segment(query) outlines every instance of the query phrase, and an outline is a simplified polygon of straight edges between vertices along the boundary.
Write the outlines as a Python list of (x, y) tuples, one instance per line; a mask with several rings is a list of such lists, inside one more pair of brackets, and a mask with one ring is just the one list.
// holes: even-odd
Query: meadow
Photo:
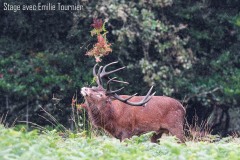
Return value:
[(0, 159), (3, 160), (76, 160), (82, 159), (91, 160), (96, 159), (103, 160), (107, 159), (122, 160), (136, 159), (147, 160), (178, 160), (193, 160), (197, 159), (202, 160), (210, 160), (214, 159), (218, 160), (222, 159), (235, 160), (240, 160), (240, 138), (234, 137), (228, 137), (220, 139), (214, 142), (208, 141), (197, 141), (189, 140), (184, 144), (179, 144), (175, 138), (171, 136), (164, 136), (161, 140), (160, 144), (151, 143), (149, 140), (150, 133), (138, 137), (136, 136), (129, 140), (122, 142), (114, 138), (107, 136), (98, 136), (92, 135), (91, 137), (87, 136), (85, 132), (79, 133), (70, 133), (72, 132), (61, 133), (55, 130), (47, 131), (49, 130), (43, 131), (36, 130), (28, 131), (23, 127), (17, 130), (13, 128), (7, 128), (0, 124)]

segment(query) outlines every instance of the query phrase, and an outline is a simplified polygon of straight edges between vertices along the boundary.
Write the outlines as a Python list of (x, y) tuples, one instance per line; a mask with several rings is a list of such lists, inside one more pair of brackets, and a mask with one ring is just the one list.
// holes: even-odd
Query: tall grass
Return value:
[(5, 114), (0, 115), (0, 124), (1, 124), (6, 127), (12, 127), (16, 124), (17, 118), (11, 123), (13, 124), (9, 124), (7, 121), (8, 112)]
[(186, 120), (185, 125), (185, 132), (187, 141), (192, 141), (196, 142), (201, 141), (206, 141), (210, 142), (215, 141), (220, 139), (221, 138), (217, 135), (212, 135), (212, 126), (209, 122), (208, 120), (203, 121), (199, 122), (198, 116), (196, 114), (193, 118), (192, 122), (190, 125)]
[(88, 122), (86, 109), (83, 107), (83, 103), (79, 103), (77, 95), (77, 93), (73, 96), (71, 106), (72, 113), (71, 114), (71, 120), (73, 125), (72, 127), (72, 131), (76, 133), (83, 132), (87, 134), (87, 136), (91, 137), (92, 135), (92, 125)]

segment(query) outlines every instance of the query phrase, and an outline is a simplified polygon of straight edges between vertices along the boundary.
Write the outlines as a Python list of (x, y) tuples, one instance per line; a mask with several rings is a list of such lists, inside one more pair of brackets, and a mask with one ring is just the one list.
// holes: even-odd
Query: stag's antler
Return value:
[(107, 82), (107, 95), (111, 95), (112, 96), (118, 100), (127, 104), (134, 106), (142, 106), (148, 102), (155, 94), (157, 92), (155, 92), (151, 94), (153, 87), (153, 86), (150, 88), (146, 96), (139, 102), (131, 102), (127, 100), (129, 100), (138, 94), (136, 93), (132, 95), (127, 98), (124, 99), (120, 97), (117, 93), (117, 92), (121, 91), (124, 87), (121, 88), (113, 91), (110, 88), (110, 83), (115, 79), (117, 78), (115, 77), (111, 79)]
[[(116, 93), (120, 91), (125, 87), (119, 88), (121, 89), (113, 90), (113, 92), (110, 88), (110, 84), (111, 82), (115, 82), (127, 84), (129, 83), (127, 82), (116, 80), (116, 77), (113, 78), (107, 78), (109, 79), (107, 83), (106, 95), (112, 96), (113, 97), (118, 100), (130, 105), (135, 106), (142, 106), (148, 102), (155, 94), (157, 92), (155, 92), (151, 94), (153, 87), (153, 85), (150, 89), (145, 97), (139, 102), (129, 102), (130, 99), (137, 95), (137, 93), (134, 94), (129, 97), (124, 99), (120, 97), (120, 96)], [(95, 78), (96, 76), (96, 81), (98, 85), (99, 88), (103, 89), (103, 83), (102, 78), (106, 78), (107, 75), (111, 74), (120, 70), (124, 69), (126, 67), (123, 67), (116, 69), (112, 71), (106, 72), (106, 68), (111, 65), (118, 63), (117, 61), (108, 64), (103, 67), (104, 66), (100, 66), (97, 73), (96, 72), (96, 68), (97, 64), (95, 65), (93, 69), (93, 74)]]
[[(114, 62), (108, 64), (103, 67), (104, 66), (100, 66), (97, 73), (96, 72), (96, 68), (98, 64), (95, 64), (94, 68), (93, 69), (93, 74), (95, 78), (96, 76), (96, 81), (98, 85), (98, 87), (103, 88), (103, 85), (102, 78), (106, 78), (107, 75), (111, 74), (120, 70), (124, 69), (126, 67), (123, 67), (116, 69), (112, 71), (106, 72), (106, 69), (107, 67), (112, 65), (118, 63), (118, 61)], [(115, 80), (112, 81), (120, 83), (128, 84), (128, 82), (121, 81)]]

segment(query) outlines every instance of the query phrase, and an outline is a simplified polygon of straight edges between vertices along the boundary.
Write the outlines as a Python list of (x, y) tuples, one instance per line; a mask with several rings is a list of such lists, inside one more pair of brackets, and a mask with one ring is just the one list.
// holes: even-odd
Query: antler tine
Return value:
[[(137, 93), (134, 94), (129, 97), (124, 99), (120, 97), (120, 96), (115, 93), (114, 97), (117, 99), (125, 103), (127, 103), (128, 100), (137, 95)], [(116, 98), (116, 97), (117, 97), (118, 98)]]
[(103, 66), (100, 66), (98, 70), (97, 76), (98, 74), (98, 77), (101, 73), (103, 69)]
[(135, 96), (136, 94), (133, 95), (125, 99), (122, 98), (115, 93), (113, 96), (115, 98), (127, 104), (134, 106), (142, 106), (148, 102), (155, 94), (157, 92), (154, 92), (154, 93), (150, 95), (151, 92), (153, 88), (153, 85), (149, 90), (146, 96), (139, 102), (129, 102), (128, 100)]
[(102, 80), (100, 75), (102, 71), (103, 67), (104, 66), (100, 66), (98, 70), (97, 77), (97, 83), (99, 87), (103, 87), (102, 84)]
[(125, 68), (126, 67), (123, 67), (116, 69), (112, 71), (106, 72), (105, 70), (106, 68), (104, 66), (103, 71), (101, 74), (101, 77), (103, 77), (112, 73), (116, 72)]
[[(110, 63), (104, 66), (105, 67), (101, 66), (100, 66), (97, 73), (96, 72), (96, 68), (98, 64), (95, 64), (93, 68), (93, 73), (94, 77), (97, 77), (97, 80), (96, 80), (99, 87), (103, 87), (103, 82), (102, 78), (108, 75), (123, 69), (126, 67), (122, 67), (108, 72), (106, 72), (106, 68), (114, 64), (118, 63), (118, 61), (116, 61), (111, 63)], [(128, 84), (128, 82), (120, 81), (113, 79), (115, 80), (111, 80), (115, 82)]]
[(114, 82), (126, 84), (130, 84), (128, 82), (116, 80), (111, 80)]
[(99, 63), (96, 63), (93, 68), (93, 74), (95, 78), (97, 76), (96, 72), (96, 68), (98, 64)]
[(122, 88), (112, 91), (107, 91), (107, 93), (105, 94), (110, 95), (115, 94), (123, 89), (124, 89), (124, 87), (120, 87)]
[[(153, 85), (149, 90), (147, 94), (144, 98), (143, 101), (147, 100), (147, 99), (156, 93), (155, 91), (151, 96), (149, 96), (152, 91), (153, 87)], [(150, 100), (150, 99), (149, 98), (149, 100)]]
[(110, 83), (118, 77), (112, 77), (114, 78), (109, 79), (107, 83), (107, 90), (110, 90)]
[[(113, 82), (117, 82), (117, 83), (130, 84), (127, 82), (125, 81), (116, 80), (117, 79), (117, 77), (111, 78), (108, 77), (108, 80), (109, 80), (107, 83), (110, 81), (111, 82), (113, 81)], [(111, 79), (112, 79), (112, 80)], [(110, 80), (111, 80), (111, 81)]]
[(104, 66), (107, 67), (114, 64), (118, 63), (118, 61), (114, 61), (116, 62), (112, 62)]
[[(117, 81), (115, 79), (118, 77), (114, 77), (110, 79), (107, 83), (107, 90), (106, 91), (108, 95), (111, 95), (120, 91), (123, 89), (125, 88), (123, 86), (122, 88), (112, 91), (111, 91), (110, 87), (110, 83), (113, 81)], [(124, 81), (120, 81), (118, 82), (122, 82)]]
[(146, 100), (141, 100), (145, 103), (146, 103), (154, 96), (156, 92), (155, 92), (146, 98), (144, 99)]
[(150, 95), (151, 91), (152, 93), (153, 85), (149, 90), (146, 96), (145, 97), (142, 101), (146, 101), (146, 103), (154, 96), (156, 92), (155, 92)]
[(101, 78), (112, 73), (116, 72), (125, 68), (126, 67), (123, 67), (116, 69), (112, 71), (106, 72), (106, 68), (111, 65), (118, 63), (118, 61), (110, 63), (103, 67), (102, 72), (101, 71), (100, 76)]

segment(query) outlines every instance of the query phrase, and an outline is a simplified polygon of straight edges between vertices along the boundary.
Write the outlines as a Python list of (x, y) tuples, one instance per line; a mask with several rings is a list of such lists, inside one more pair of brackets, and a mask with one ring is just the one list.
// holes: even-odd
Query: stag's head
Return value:
[[(142, 106), (146, 103), (154, 96), (155, 92), (151, 94), (152, 88), (154, 87), (151, 87), (146, 96), (139, 102), (132, 102), (128, 101), (133, 97), (137, 95), (135, 94), (134, 94), (125, 99), (120, 97), (117, 93), (121, 91), (124, 87), (115, 90), (111, 90), (110, 84), (114, 82), (115, 83), (119, 83), (128, 84), (128, 82), (120, 81), (115, 78), (117, 77), (110, 78), (108, 77), (109, 75), (125, 68), (126, 67), (123, 67), (110, 71), (107, 72), (106, 69), (107, 67), (117, 63), (119, 62), (113, 62), (103, 66), (101, 66), (99, 67), (97, 72), (96, 73), (97, 63), (94, 67), (93, 70), (93, 74), (96, 80), (96, 82), (98, 86), (96, 88), (95, 86), (90, 88), (86, 87), (84, 87), (81, 89), (81, 93), (84, 97), (87, 102), (90, 103), (95, 104), (99, 104), (103, 102), (112, 101), (110, 100), (116, 99), (122, 102), (132, 106)], [(103, 86), (103, 78), (107, 79), (106, 90)]]
[(106, 91), (103, 89), (97, 88), (99, 87), (86, 88), (88, 87), (84, 87), (81, 89), (81, 93), (87, 101), (88, 102), (96, 104), (102, 102), (100, 101), (104, 101), (108, 100), (109, 97), (106, 95)]

